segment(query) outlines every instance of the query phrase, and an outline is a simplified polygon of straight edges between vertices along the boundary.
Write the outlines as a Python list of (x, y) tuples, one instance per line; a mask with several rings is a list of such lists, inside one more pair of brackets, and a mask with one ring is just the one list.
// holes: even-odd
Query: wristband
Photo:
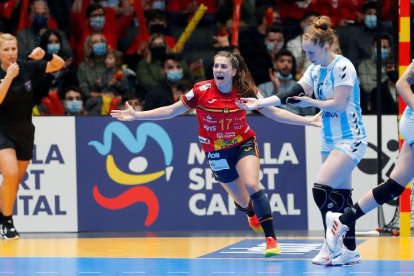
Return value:
[[(304, 94), (305, 92), (302, 86), (298, 83), (296, 83), (289, 91), (281, 92), (283, 93), (278, 93), (277, 95), (280, 99), (281, 100), (281, 104), (284, 105), (287, 103), (287, 99), (292, 97), (293, 96), (299, 96), (300, 94)], [(290, 101), (290, 103), (292, 103), (294, 102)], [(290, 99), (292, 100), (294, 99)]]
[(51, 54), (47, 52), (46, 51), (42, 59), (49, 62), (50, 61), (53, 59), (53, 54)]

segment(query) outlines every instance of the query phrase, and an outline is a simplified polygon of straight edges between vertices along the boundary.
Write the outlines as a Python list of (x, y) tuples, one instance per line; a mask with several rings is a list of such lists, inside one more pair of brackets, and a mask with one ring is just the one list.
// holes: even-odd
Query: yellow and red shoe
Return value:
[(248, 217), (248, 221), (249, 225), (253, 230), (254, 232), (258, 233), (262, 233), (264, 232), (262, 227), (256, 215), (252, 216), (254, 217)]
[(276, 239), (272, 237), (266, 237), (266, 245), (265, 256), (266, 258), (280, 254), (281, 254), (282, 250)]

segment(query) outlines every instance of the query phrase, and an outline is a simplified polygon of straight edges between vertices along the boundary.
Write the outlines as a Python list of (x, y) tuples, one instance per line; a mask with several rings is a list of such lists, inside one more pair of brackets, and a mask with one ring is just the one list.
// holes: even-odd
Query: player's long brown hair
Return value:
[(219, 51), (214, 57), (214, 59), (219, 56), (230, 58), (233, 69), (237, 69), (235, 76), (233, 78), (233, 84), (238, 90), (238, 96), (243, 97), (255, 96), (258, 90), (257, 86), (256, 86), (249, 70), (248, 69), (246, 64), (242, 56), (238, 54), (234, 54), (230, 52), (226, 51)]
[(332, 28), (332, 24), (331, 19), (327, 16), (321, 16), (313, 20), (308, 30), (303, 34), (302, 39), (305, 40), (309, 40), (320, 47), (323, 47), (327, 42), (330, 46), (332, 51), (337, 54), (341, 54), (341, 51), (338, 38), (335, 32)]

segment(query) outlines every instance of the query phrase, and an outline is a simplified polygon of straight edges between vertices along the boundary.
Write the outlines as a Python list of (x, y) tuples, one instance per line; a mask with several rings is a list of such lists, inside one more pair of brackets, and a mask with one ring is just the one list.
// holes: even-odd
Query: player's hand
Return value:
[(311, 125), (315, 127), (322, 127), (322, 111), (319, 112), (311, 118)]
[(11, 63), (9, 67), (7, 69), (7, 73), (5, 73), (14, 79), (19, 73), (19, 64), (18, 66), (17, 62), (13, 62), (15, 63)]
[(313, 101), (313, 99), (307, 96), (300, 95), (298, 96), (289, 97), (287, 100), (287, 103), (291, 104), (294, 106), (301, 107), (305, 107), (314, 106)]
[(45, 52), (42, 48), (38, 47), (36, 47), (36, 48), (32, 50), (32, 51), (29, 55), (28, 57), (34, 60), (40, 60), (44, 57), (45, 53)]
[(113, 110), (110, 112), (110, 116), (121, 121), (130, 121), (135, 119), (136, 117), (136, 111), (132, 108), (128, 102), (125, 102), (125, 105), (126, 109), (122, 110)]
[(241, 98), (237, 100), (236, 99), (235, 103), (240, 109), (249, 110), (256, 110), (259, 106), (259, 100), (256, 98)]

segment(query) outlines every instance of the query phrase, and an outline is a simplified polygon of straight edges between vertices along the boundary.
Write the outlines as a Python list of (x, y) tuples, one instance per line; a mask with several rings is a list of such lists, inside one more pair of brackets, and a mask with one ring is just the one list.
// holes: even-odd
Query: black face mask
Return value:
[(399, 77), (398, 72), (397, 70), (391, 70), (393, 71), (389, 71), (385, 74), (387, 74), (387, 76), (391, 82), (396, 83)]
[(48, 18), (46, 16), (40, 15), (34, 15), (32, 23), (32, 27), (35, 32), (37, 32), (42, 29), (45, 28), (47, 28), (47, 24)]
[(166, 46), (152, 46), (154, 47), (150, 47), (151, 54), (153, 59), (158, 60), (162, 60), (166, 55)]
[(155, 33), (159, 33), (164, 34), (166, 33), (166, 27), (164, 25), (160, 24), (155, 24), (150, 27), (150, 32), (151, 34)]

